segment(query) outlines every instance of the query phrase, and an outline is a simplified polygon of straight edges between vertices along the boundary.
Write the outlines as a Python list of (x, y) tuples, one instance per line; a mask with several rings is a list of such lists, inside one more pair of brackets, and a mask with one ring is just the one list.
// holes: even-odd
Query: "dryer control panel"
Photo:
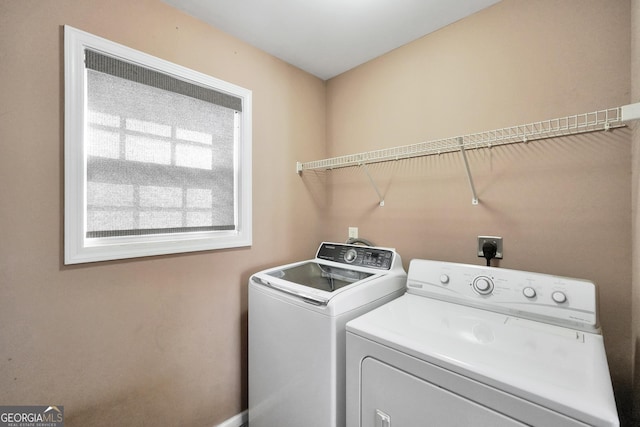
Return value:
[(325, 242), (320, 245), (316, 258), (350, 265), (371, 268), (386, 270), (390, 270), (393, 264), (395, 253), (392, 249), (344, 244), (329, 243)]
[(592, 332), (599, 331), (597, 319), (597, 295), (595, 283), (586, 280), (515, 270), (464, 264), (425, 260), (412, 260), (408, 272), (407, 291), (414, 294), (511, 315)]

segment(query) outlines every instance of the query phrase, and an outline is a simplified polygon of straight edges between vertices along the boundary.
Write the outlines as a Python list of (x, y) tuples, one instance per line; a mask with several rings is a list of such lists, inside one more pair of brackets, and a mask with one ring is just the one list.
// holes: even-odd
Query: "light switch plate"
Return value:
[(348, 237), (351, 238), (357, 239), (358, 237), (358, 227), (349, 227), (348, 230)]

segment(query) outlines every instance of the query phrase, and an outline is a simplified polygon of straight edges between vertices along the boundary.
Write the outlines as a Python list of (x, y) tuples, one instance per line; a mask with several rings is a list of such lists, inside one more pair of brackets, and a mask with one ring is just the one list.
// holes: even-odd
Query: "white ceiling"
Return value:
[(162, 0), (167, 3), (282, 60), (325, 80), (337, 75), (494, 4), (500, 0)]

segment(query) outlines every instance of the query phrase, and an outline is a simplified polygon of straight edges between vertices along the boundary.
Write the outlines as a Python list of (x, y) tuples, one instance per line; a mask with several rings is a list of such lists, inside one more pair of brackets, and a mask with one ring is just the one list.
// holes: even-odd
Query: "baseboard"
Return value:
[(241, 427), (247, 423), (248, 423), (248, 411), (246, 410), (242, 412), (214, 427)]

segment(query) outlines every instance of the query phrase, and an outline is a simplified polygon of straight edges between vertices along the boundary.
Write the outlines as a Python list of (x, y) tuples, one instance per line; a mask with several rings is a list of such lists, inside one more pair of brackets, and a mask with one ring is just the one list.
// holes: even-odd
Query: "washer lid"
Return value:
[(320, 263), (312, 261), (308, 261), (302, 263), (286, 266), (273, 270), (267, 271), (266, 274), (273, 277), (295, 283), (326, 292), (333, 292), (352, 283), (365, 279), (373, 275), (372, 273), (343, 268)]
[(410, 294), (405, 295), (348, 323), (347, 331), (356, 334), (522, 398), (592, 425), (617, 425), (617, 415), (603, 342), (601, 335), (584, 332)]
[[(407, 277), (394, 271), (390, 272), (382, 272), (366, 271), (347, 268), (340, 264), (327, 261), (321, 261), (316, 259), (294, 263), (261, 271), (252, 275), (250, 281), (276, 290), (307, 303), (318, 306), (325, 307), (339, 295), (347, 294), (353, 288), (361, 289), (369, 297), (361, 296), (367, 300), (381, 297), (377, 294), (383, 290), (373, 290), (373, 286), (365, 287), (361, 286), (383, 277)], [(398, 280), (397, 288), (402, 290), (405, 282)], [(380, 285), (375, 288), (383, 287), (385, 292), (389, 292), (385, 286)], [(355, 299), (354, 304), (359, 300)]]

